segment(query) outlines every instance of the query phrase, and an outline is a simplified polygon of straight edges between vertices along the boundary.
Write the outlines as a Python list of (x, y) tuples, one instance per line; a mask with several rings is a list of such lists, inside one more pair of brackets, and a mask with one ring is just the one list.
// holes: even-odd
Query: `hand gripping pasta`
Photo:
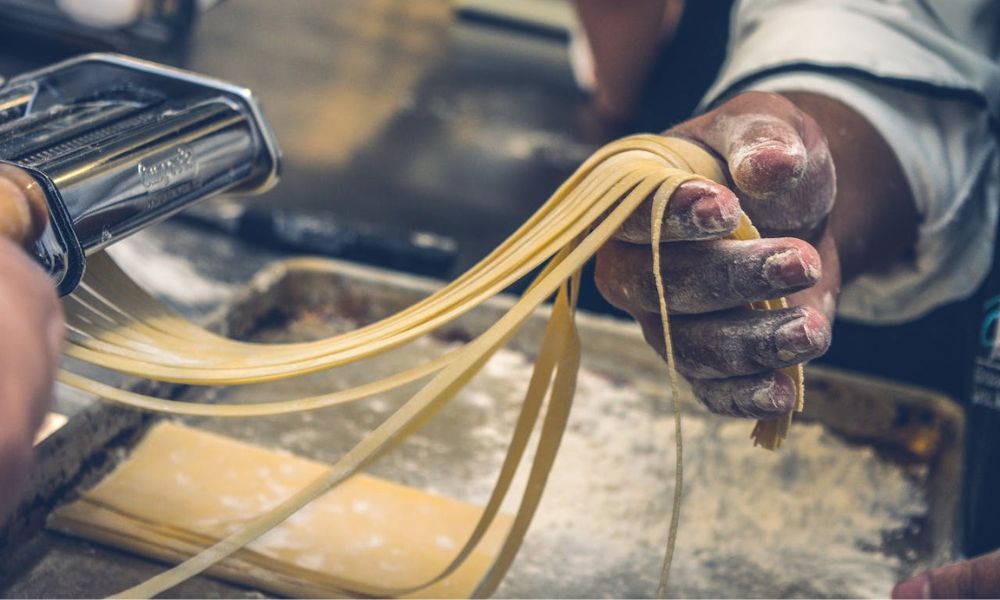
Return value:
[[(317, 497), (368, 466), (431, 418), (512, 336), (538, 306), (554, 295), (554, 305), (517, 423), (492, 495), (475, 529), (449, 566), (424, 582), (405, 589), (384, 590), (386, 596), (401, 596), (441, 580), (461, 564), (494, 520), (541, 415), (541, 432), (519, 509), (500, 553), (476, 591), (477, 597), (492, 594), (514, 558), (538, 504), (564, 430), (575, 386), (580, 350), (573, 317), (581, 268), (647, 198), (653, 197), (651, 254), (672, 386), (678, 389), (659, 252), (662, 216), (673, 192), (683, 182), (698, 178), (726, 181), (716, 161), (697, 146), (681, 139), (640, 134), (611, 143), (590, 157), (530, 219), (477, 265), (429, 297), (385, 319), (335, 337), (304, 343), (263, 344), (229, 340), (188, 322), (142, 290), (106, 256), (93, 256), (83, 285), (65, 301), (69, 336), (66, 355), (112, 371), (152, 380), (205, 386), (242, 385), (293, 377), (364, 360), (374, 360), (455, 319), (541, 267), (529, 288), (506, 314), (477, 338), (441, 357), (354, 388), (316, 396), (247, 405), (176, 402), (116, 388), (70, 370), (60, 371), (60, 382), (118, 403), (162, 414), (231, 417), (265, 416), (318, 409), (361, 399), (416, 381), (425, 381), (421, 389), (332, 466), (330, 471), (271, 511), (262, 514), (240, 530), (170, 570), (120, 594), (124, 597), (151, 597), (210, 567), (278, 524)], [(671, 523), (658, 594), (665, 596), (680, 510), (682, 467), (680, 414), (677, 394), (673, 401), (677, 436), (676, 477)], [(756, 445), (776, 449), (787, 434), (792, 414), (778, 420), (757, 422), (751, 434)], [(803, 409), (802, 367), (784, 369), (797, 384), (796, 412)], [(759, 235), (745, 215), (733, 239), (756, 239)], [(765, 310), (788, 306), (783, 299), (754, 303), (753, 308)]]

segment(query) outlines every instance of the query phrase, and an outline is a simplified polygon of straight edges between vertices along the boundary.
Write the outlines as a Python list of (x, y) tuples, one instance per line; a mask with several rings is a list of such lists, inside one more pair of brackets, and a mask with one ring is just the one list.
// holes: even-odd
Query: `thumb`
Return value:
[(690, 138), (714, 150), (727, 164), (734, 188), (745, 211), (759, 227), (784, 235), (809, 230), (822, 221), (832, 207), (835, 191), (833, 165), (826, 139), (817, 123), (786, 98), (775, 94), (748, 92), (733, 98), (716, 109), (678, 126), (669, 133)]
[(735, 115), (724, 120), (712, 137), (720, 136), (716, 142), (727, 161), (733, 181), (737, 188), (750, 197), (763, 200), (775, 198), (794, 189), (805, 175), (808, 158), (805, 146), (799, 132), (782, 117), (771, 114)]

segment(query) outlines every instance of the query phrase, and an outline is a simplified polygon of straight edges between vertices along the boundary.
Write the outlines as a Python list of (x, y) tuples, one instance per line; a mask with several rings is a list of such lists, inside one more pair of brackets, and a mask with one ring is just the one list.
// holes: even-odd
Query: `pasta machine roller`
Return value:
[(114, 54), (90, 54), (16, 77), (0, 86), (0, 174), (30, 190), (49, 213), (39, 237), (28, 243), (29, 250), (54, 279), (61, 296), (75, 289), (85, 270), (85, 257), (208, 196), (224, 192), (246, 194), (262, 192), (274, 185), (279, 174), (280, 150), (250, 90), (196, 74)]

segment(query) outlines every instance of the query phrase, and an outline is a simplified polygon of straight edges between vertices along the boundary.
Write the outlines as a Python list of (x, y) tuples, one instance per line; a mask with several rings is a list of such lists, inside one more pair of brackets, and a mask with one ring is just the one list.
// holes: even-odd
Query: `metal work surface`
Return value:
[[(809, 413), (830, 425), (798, 421), (786, 446), (777, 454), (750, 447), (749, 423), (710, 416), (684, 399), (687, 485), (674, 574), (674, 595), (712, 597), (885, 597), (894, 581), (919, 565), (942, 561), (950, 555), (961, 423), (957, 412), (944, 399), (916, 390), (814, 369), (809, 376)], [(582, 315), (584, 365), (570, 427), (541, 508), (522, 551), (498, 595), (513, 597), (632, 597), (652, 594), (665, 536), (672, 478), (672, 428), (665, 371), (631, 324)], [(418, 434), (372, 469), (379, 476), (480, 503), (487, 496), (526, 381), (543, 318), (537, 316), (459, 397)], [(408, 305), (434, 288), (426, 281), (325, 261), (288, 262), (267, 270), (230, 307), (224, 319), (233, 334), (265, 341), (306, 339), (352, 328)], [(35, 556), (4, 592), (12, 596), (101, 595), (155, 572), (152, 564), (47, 532), (34, 540)], [(326, 461), (333, 460), (403, 400), (401, 395), (389, 395), (356, 405), (321, 412), (250, 421), (192, 420), (197, 426)], [(185, 399), (248, 402), (325, 391), (377, 376), (381, 370), (350, 367), (289, 382), (218, 392), (190, 392)], [(394, 366), (438, 353), (492, 323), (510, 299), (500, 299), (471, 313), (413, 351), (395, 355)], [(200, 579), (178, 595), (245, 595), (253, 592)], [(51, 580), (55, 572), (73, 588)]]
[[(301, 209), (314, 218), (380, 223), (404, 233), (423, 229), (458, 240), (457, 273), (504, 239), (607, 134), (585, 112), (585, 100), (573, 87), (562, 43), (454, 22), (445, 0), (359, 2), (238, 0), (206, 14), (177, 64), (252, 88), (260, 98), (287, 156), (284, 182), (273, 192), (248, 203)], [(815, 369), (809, 375), (808, 409), (815, 423), (797, 422), (788, 445), (777, 455), (750, 447), (748, 423), (711, 417), (686, 400), (687, 489), (675, 567), (675, 596), (886, 596), (893, 581), (922, 563), (942, 563), (951, 553), (961, 425), (957, 410), (938, 397), (907, 388)], [(649, 596), (652, 592), (664, 542), (672, 479), (672, 424), (664, 369), (632, 325), (582, 317), (585, 368), (566, 440), (540, 512), (500, 596)], [(5, 524), (0, 561), (0, 594), (12, 597), (99, 597), (144, 579), (164, 568), (152, 562), (38, 529), (48, 508), (107, 472), (145, 423), (139, 415), (61, 392), (59, 405), (71, 422), (40, 446), (35, 480), (15, 518)], [(379, 475), (476, 502), (485, 498), (529, 367), (541, 321), (533, 320), (510, 352), (505, 350), (474, 385), (412, 441), (373, 470)], [(312, 336), (356, 325), (409, 304), (430, 289), (426, 283), (372, 269), (272, 271), (222, 317), (239, 335), (271, 340)], [(202, 230), (166, 223), (115, 248), (126, 267), (154, 292), (199, 319), (231, 300), (236, 289), (278, 255)], [(333, 459), (401, 399), (387, 396), (353, 407), (267, 421), (197, 422), (201, 426), (324, 460)], [(288, 384), (201, 396), (205, 400), (251, 401), (267, 397), (327, 389), (373, 371), (345, 370)], [(9, 38), (0, 68), (8, 76), (81, 51), (46, 45), (19, 58), (13, 50), (26, 40)], [(476, 311), (444, 335), (420, 346), (429, 355), (496, 320), (495, 304)], [(255, 597), (258, 592), (201, 577), (170, 592), (173, 597)]]
[[(867, 444), (851, 445), (819, 423), (798, 423), (790, 443), (777, 454), (753, 448), (748, 438), (750, 423), (709, 416), (685, 398), (688, 483), (675, 572), (675, 595), (704, 597), (885, 596), (895, 580), (936, 553), (947, 555), (950, 538), (930, 529), (950, 522), (954, 471), (935, 471), (928, 459), (950, 460), (958, 416), (934, 396), (819, 370), (811, 375), (818, 393), (809, 395), (814, 414), (835, 416), (837, 402), (869, 404), (873, 393), (881, 392), (888, 406), (868, 411), (864, 425), (838, 419), (852, 434), (876, 439), (884, 453)], [(585, 316), (581, 322), (586, 357), (569, 431), (532, 532), (498, 596), (519, 597), (632, 597), (652, 594), (664, 544), (672, 478), (672, 421), (664, 368), (630, 325)], [(378, 475), (474, 502), (485, 503), (530, 373), (532, 356), (542, 323), (540, 316), (485, 368), (484, 373), (420, 433), (372, 470)], [(371, 277), (362, 270), (326, 262), (303, 261), (277, 267), (259, 279), (254, 292), (229, 313), (233, 332), (266, 341), (306, 339), (351, 329), (410, 304), (431, 290), (408, 278)], [(238, 437), (276, 445), (322, 460), (335, 460), (407, 396), (394, 394), (342, 409), (267, 420), (237, 422), (196, 419), (193, 424)], [(315, 393), (359, 383), (441, 352), (495, 321), (503, 300), (466, 317), (415, 348), (400, 352), (384, 367), (348, 368), (296, 381), (243, 390), (193, 395), (204, 401), (250, 402)], [(922, 413), (923, 427), (901, 422), (892, 415)], [(903, 455), (908, 448), (921, 454), (895, 463), (887, 454)]]

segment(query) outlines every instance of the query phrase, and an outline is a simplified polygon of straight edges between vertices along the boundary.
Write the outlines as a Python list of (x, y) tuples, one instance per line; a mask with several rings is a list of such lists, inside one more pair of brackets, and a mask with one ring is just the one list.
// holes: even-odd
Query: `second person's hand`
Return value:
[(33, 440), (52, 402), (55, 373), (59, 363), (64, 333), (63, 317), (53, 283), (43, 270), (30, 258), (19, 243), (33, 238), (44, 224), (43, 200), (34, 196), (33, 180), (25, 179), (24, 173), (5, 167), (0, 170), (0, 518), (12, 507), (28, 475), (32, 457)]

